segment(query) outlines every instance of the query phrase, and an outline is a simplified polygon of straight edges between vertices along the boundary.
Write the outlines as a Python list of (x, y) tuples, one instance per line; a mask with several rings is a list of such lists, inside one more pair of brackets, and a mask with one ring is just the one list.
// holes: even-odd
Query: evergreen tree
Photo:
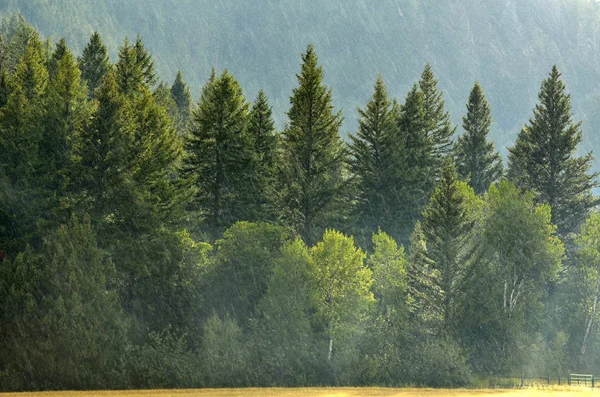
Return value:
[(103, 77), (111, 70), (112, 66), (110, 63), (106, 46), (104, 45), (98, 32), (94, 32), (90, 38), (83, 51), (82, 55), (78, 60), (80, 70), (82, 79), (87, 82), (88, 92), (89, 97), (92, 98), (95, 90), (100, 84)]
[(456, 297), (460, 293), (459, 289), (460, 281), (464, 276), (467, 265), (472, 254), (472, 232), (475, 222), (469, 207), (474, 195), (473, 190), (464, 183), (458, 181), (456, 171), (450, 159), (448, 159), (443, 167), (439, 181), (432, 195), (430, 203), (424, 213), (423, 231), (427, 244), (427, 257), (431, 261), (432, 267), (439, 271), (440, 277), (436, 280), (438, 289), (442, 292), (443, 300), (439, 302), (437, 309), (443, 320), (446, 331), (452, 331)]
[(578, 144), (582, 141), (581, 124), (572, 122), (570, 95), (565, 94), (565, 85), (556, 66), (554, 66), (548, 78), (542, 82), (539, 98), (540, 103), (535, 106), (533, 118), (529, 122), (520, 132), (515, 146), (510, 149), (509, 158), (509, 178), (522, 188), (530, 190), (538, 194), (537, 201), (549, 204), (552, 210), (552, 222), (557, 225), (559, 235), (565, 236), (571, 233), (576, 233), (591, 209), (599, 202), (592, 194), (592, 189), (599, 186), (597, 180), (598, 173), (589, 174), (593, 159), (591, 153), (581, 157), (574, 157)]
[(119, 49), (118, 58), (118, 61), (115, 66), (116, 76), (120, 92), (126, 95), (131, 96), (135, 95), (145, 87), (146, 80), (142, 66), (138, 61), (138, 57), (135, 44), (131, 44), (126, 38), (123, 44)]
[(188, 86), (183, 79), (181, 71), (178, 71), (176, 78), (170, 90), (171, 96), (175, 102), (177, 109), (177, 115), (174, 119), (175, 125), (180, 134), (187, 133), (188, 124), (190, 120), (193, 104), (193, 99)]
[(48, 74), (45, 68), (41, 42), (34, 37), (28, 44), (22, 59), (8, 83), (9, 93), (6, 105), (0, 114), (0, 183), (0, 242), (0, 250), (5, 250), (8, 255), (14, 258), (18, 252), (23, 250), (28, 243), (37, 246), (42, 242), (38, 227), (39, 220), (46, 219), (51, 209), (52, 198), (43, 189), (44, 185), (40, 178), (40, 173), (45, 169), (40, 156), (40, 147), (44, 134), (44, 120), (48, 78)]
[(314, 242), (322, 232), (340, 213), (339, 203), (345, 183), (344, 176), (345, 152), (339, 132), (342, 121), (342, 113), (334, 113), (330, 90), (322, 83), (323, 75), (322, 67), (318, 66), (318, 60), (313, 46), (309, 45), (302, 57), (301, 73), (297, 77), (299, 85), (294, 90), (290, 101), (292, 106), (288, 112), (289, 123), (282, 135), (282, 164), (284, 168), (282, 176), (285, 184), (284, 199), (289, 218), (306, 242)]
[(481, 85), (477, 81), (471, 90), (467, 107), (467, 113), (463, 118), (464, 135), (459, 136), (455, 151), (457, 170), (460, 176), (465, 179), (478, 195), (485, 193), (491, 184), (501, 178), (503, 171), (502, 157), (495, 151), (493, 142), (488, 142), (487, 138), (492, 121), (490, 107), (485, 98)]
[(49, 74), (50, 79), (53, 79), (56, 75), (58, 67), (58, 63), (65, 55), (69, 51), (65, 39), (61, 38), (57, 44), (53, 52), (52, 53), (47, 65), (47, 69)]
[(145, 84), (149, 87), (153, 87), (157, 80), (156, 75), (154, 69), (154, 62), (151, 55), (146, 49), (141, 38), (138, 34), (134, 46), (136, 62), (140, 67), (142, 71), (144, 79)]
[[(43, 173), (45, 181), (44, 186), (51, 191), (57, 199), (64, 199), (67, 191), (71, 189), (70, 173), (72, 169), (73, 145), (77, 142), (91, 115), (91, 109), (87, 102), (87, 95), (85, 87), (80, 78), (81, 73), (70, 51), (66, 47), (62, 57), (57, 61), (55, 75), (51, 79), (48, 89), (48, 93), (44, 135), (40, 146), (40, 158), (44, 165)], [(68, 207), (69, 203), (63, 201), (62, 209)], [(56, 205), (56, 210), (60, 206)]]
[(241, 87), (231, 74), (226, 69), (219, 78), (211, 78), (203, 88), (198, 106), (193, 116), (193, 122), (187, 144), (188, 155), (186, 161), (186, 170), (196, 178), (197, 193), (194, 206), (204, 218), (203, 229), (215, 240), (229, 226), (239, 220), (245, 219), (247, 208), (245, 200), (248, 180), (247, 175), (252, 159), (251, 142), (247, 130), (248, 110), (249, 106), (244, 97)]
[(262, 221), (270, 220), (274, 219), (274, 199), (276, 195), (275, 186), (276, 168), (277, 152), (276, 154), (277, 137), (273, 119), (272, 118), (272, 110), (265, 93), (260, 90), (252, 106), (249, 117), (248, 132), (253, 145), (254, 159), (254, 170), (252, 178), (253, 182), (250, 203), (254, 208), (253, 220)]
[(395, 216), (397, 235), (393, 236), (399, 241), (406, 242), (416, 221), (420, 219), (423, 210), (427, 204), (434, 184), (433, 163), (432, 154), (433, 150), (431, 141), (426, 134), (427, 122), (425, 118), (425, 113), (423, 95), (415, 85), (407, 96), (398, 121), (400, 134), (399, 148), (397, 152), (400, 157), (400, 166), (395, 169), (395, 177), (401, 190), (397, 198), (399, 202), (397, 212)]
[(394, 104), (388, 97), (386, 88), (381, 77), (377, 76), (373, 96), (367, 103), (365, 109), (358, 109), (359, 115), (359, 129), (356, 136), (350, 136), (351, 140), (349, 151), (351, 156), (350, 163), (350, 169), (356, 179), (357, 195), (357, 209), (358, 227), (368, 233), (372, 233), (380, 227), (384, 230), (394, 234), (393, 224), (398, 200), (399, 188), (396, 183), (399, 161), (398, 145), (399, 135), (397, 123), (398, 111)]
[(452, 127), (449, 113), (445, 109), (441, 91), (439, 92), (437, 86), (438, 82), (435, 77), (429, 62), (425, 67), (419, 82), (419, 88), (423, 95), (424, 107), (426, 124), (425, 131), (426, 137), (431, 140), (433, 147), (432, 155), (433, 159), (434, 174), (438, 174), (444, 158), (450, 154), (452, 149), (452, 137), (456, 131), (456, 127)]

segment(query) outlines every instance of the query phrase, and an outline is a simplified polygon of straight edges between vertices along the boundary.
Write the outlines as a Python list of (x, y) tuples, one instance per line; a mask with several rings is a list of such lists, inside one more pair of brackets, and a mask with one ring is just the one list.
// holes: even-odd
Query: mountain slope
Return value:
[(64, 36), (71, 47), (79, 52), (91, 33), (98, 29), (114, 56), (125, 35), (133, 39), (138, 32), (155, 57), (159, 74), (166, 80), (172, 80), (180, 68), (196, 96), (214, 65), (217, 69), (228, 68), (239, 79), (250, 100), (262, 87), (273, 103), (278, 126), (283, 125), (300, 60), (299, 55), (308, 43), (313, 43), (325, 69), (325, 82), (331, 86), (336, 105), (342, 107), (346, 118), (344, 130), (352, 133), (356, 127), (356, 105), (362, 106), (369, 96), (377, 73), (382, 74), (391, 94), (403, 98), (428, 61), (432, 64), (453, 119), (458, 124), (464, 111), (468, 93), (475, 79), (480, 81), (492, 107), (493, 125), (492, 135), (502, 152), (512, 144), (520, 128), (531, 115), (540, 83), (555, 62), (563, 73), (568, 89), (572, 93), (576, 119), (584, 119), (585, 151), (600, 146), (600, 139), (596, 131), (600, 122), (597, 110), (600, 106), (600, 65), (597, 54), (600, 43), (600, 6), (596, 0), (443, 0), (381, 0), (376, 3), (365, 0), (347, 0), (339, 2), (325, 2), (317, 0), (262, 0), (258, 2), (183, 0), (124, 1), (120, 0), (6, 0), (0, 4), (0, 13), (21, 12), (34, 27), (55, 40)]

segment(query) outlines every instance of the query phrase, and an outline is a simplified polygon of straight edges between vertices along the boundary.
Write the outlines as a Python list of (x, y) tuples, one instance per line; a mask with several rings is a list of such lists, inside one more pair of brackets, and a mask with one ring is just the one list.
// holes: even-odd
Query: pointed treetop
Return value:
[(100, 84), (103, 77), (111, 70), (112, 66), (110, 63), (108, 52), (106, 46), (104, 45), (98, 32), (94, 32), (88, 42), (83, 51), (82, 55), (78, 60), (80, 69), (82, 72), (82, 79), (87, 82), (89, 97), (93, 97), (94, 91)]

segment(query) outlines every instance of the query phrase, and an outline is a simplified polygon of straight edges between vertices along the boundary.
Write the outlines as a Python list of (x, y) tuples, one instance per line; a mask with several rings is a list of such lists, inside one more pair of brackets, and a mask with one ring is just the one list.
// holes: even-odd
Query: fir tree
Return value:
[(357, 214), (359, 229), (365, 229), (370, 234), (376, 231), (379, 227), (388, 232), (395, 232), (392, 227), (397, 201), (397, 191), (399, 187), (395, 186), (398, 161), (397, 143), (399, 136), (397, 121), (398, 110), (389, 98), (381, 76), (377, 76), (373, 96), (367, 103), (364, 109), (358, 109), (359, 115), (359, 128), (356, 136), (351, 136), (349, 151), (351, 156), (350, 163), (350, 169), (356, 178), (357, 196)]
[(572, 122), (570, 95), (565, 94), (565, 85), (556, 66), (554, 65), (548, 78), (542, 82), (539, 98), (539, 102), (534, 109), (534, 116), (520, 132), (514, 147), (509, 150), (509, 178), (522, 188), (537, 192), (537, 201), (549, 204), (552, 212), (552, 222), (558, 226), (558, 233), (563, 237), (578, 230), (590, 211), (599, 201), (592, 196), (592, 189), (599, 186), (597, 180), (598, 173), (589, 174), (593, 159), (591, 153), (581, 157), (574, 157), (578, 144), (582, 141), (581, 124)]
[(501, 178), (503, 171), (502, 157), (495, 151), (493, 142), (488, 142), (487, 138), (492, 121), (490, 107), (485, 98), (481, 85), (477, 81), (472, 88), (467, 106), (467, 113), (463, 118), (463, 124), (464, 134), (458, 140), (455, 151), (457, 170), (460, 176), (465, 179), (478, 195), (485, 193), (491, 184)]
[(41, 242), (38, 224), (41, 219), (45, 219), (51, 210), (50, 198), (43, 189), (44, 184), (40, 179), (40, 173), (45, 169), (40, 156), (40, 145), (44, 135), (44, 119), (48, 80), (48, 74), (45, 67), (42, 46), (37, 38), (33, 38), (29, 42), (22, 58), (8, 82), (9, 93), (6, 105), (0, 114), (0, 186), (0, 248), (13, 257), (28, 244), (38, 246)]
[(437, 308), (444, 322), (446, 331), (450, 331), (453, 324), (453, 311), (455, 307), (455, 300), (459, 290), (460, 281), (464, 275), (467, 264), (472, 253), (469, 245), (472, 240), (472, 232), (474, 225), (474, 218), (470, 212), (469, 203), (474, 195), (473, 190), (464, 183), (458, 181), (456, 171), (450, 159), (447, 159), (441, 173), (440, 180), (433, 193), (429, 204), (424, 213), (423, 231), (427, 242), (427, 255), (433, 266), (439, 273), (440, 277), (436, 280), (437, 286), (443, 295), (443, 300), (439, 302)]
[(265, 93), (260, 90), (252, 106), (249, 117), (248, 132), (253, 145), (254, 161), (253, 183), (251, 195), (251, 205), (255, 205), (255, 214), (251, 216), (251, 220), (260, 221), (264, 221), (273, 219), (273, 210), (274, 198), (276, 194), (274, 185), (276, 173), (276, 154), (277, 137), (273, 119), (272, 118), (272, 110)]
[(286, 185), (284, 196), (285, 205), (294, 225), (306, 242), (314, 242), (326, 227), (339, 213), (339, 203), (345, 183), (343, 173), (346, 155), (339, 132), (342, 121), (342, 113), (334, 113), (330, 90), (322, 83), (323, 71), (318, 62), (313, 46), (309, 45), (302, 57), (301, 73), (297, 76), (299, 85), (294, 90), (290, 101), (292, 106), (288, 112), (289, 124), (282, 134), (283, 178)]
[(138, 35), (135, 42), (134, 47), (136, 59), (136, 63), (140, 66), (144, 77), (145, 84), (149, 87), (153, 87), (157, 80), (154, 69), (154, 62), (150, 54), (146, 49), (144, 45), (140, 36)]
[(118, 57), (119, 59), (115, 66), (117, 82), (121, 93), (130, 96), (136, 95), (145, 85), (145, 81), (144, 72), (140, 63), (138, 63), (136, 47), (133, 45), (126, 39), (119, 49)]
[(430, 139), (433, 145), (433, 150), (432, 154), (434, 171), (436, 175), (438, 174), (444, 158), (450, 154), (452, 149), (452, 137), (456, 130), (456, 127), (452, 127), (449, 113), (445, 110), (442, 92), (439, 92), (437, 86), (438, 82), (435, 77), (429, 62), (425, 67), (419, 82), (419, 88), (423, 95), (426, 126), (425, 132), (428, 139)]
[(50, 79), (53, 79), (56, 75), (58, 67), (58, 63), (65, 55), (69, 51), (66, 42), (64, 38), (60, 39), (51, 55), (47, 65), (47, 69), (49, 74)]
[(407, 96), (398, 121), (400, 133), (399, 148), (397, 152), (401, 166), (395, 168), (395, 180), (400, 189), (398, 196), (398, 206), (395, 217), (397, 235), (393, 237), (402, 242), (406, 242), (416, 221), (420, 219), (422, 211), (427, 204), (434, 184), (433, 152), (432, 141), (426, 136), (427, 122), (425, 116), (424, 99), (416, 84)]
[(187, 144), (188, 155), (185, 168), (196, 178), (197, 194), (194, 205), (204, 218), (204, 228), (214, 240), (230, 225), (245, 218), (247, 208), (244, 201), (248, 180), (246, 176), (252, 157), (250, 142), (247, 130), (248, 110), (249, 106), (244, 97), (241, 87), (231, 74), (226, 69), (219, 78), (212, 76), (203, 88), (198, 106), (194, 113), (190, 134)]
[(184, 133), (188, 126), (190, 120), (193, 103), (193, 99), (188, 86), (183, 79), (181, 71), (178, 71), (176, 78), (170, 90), (171, 96), (175, 102), (177, 109), (177, 115), (174, 120), (176, 127), (180, 133)]
[(94, 96), (94, 91), (100, 84), (103, 77), (111, 70), (112, 66), (110, 63), (106, 46), (104, 45), (98, 32), (94, 32), (88, 42), (83, 51), (82, 56), (78, 59), (82, 80), (87, 81), (88, 93), (90, 98)]

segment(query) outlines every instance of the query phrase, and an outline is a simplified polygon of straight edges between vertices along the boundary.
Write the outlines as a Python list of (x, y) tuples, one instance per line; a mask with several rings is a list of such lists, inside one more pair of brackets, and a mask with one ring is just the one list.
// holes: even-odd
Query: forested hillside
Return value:
[[(587, 133), (573, 112), (570, 75), (562, 75), (564, 59), (528, 74), (535, 77), (535, 101), (511, 95), (504, 108), (523, 112), (517, 135), (508, 141), (505, 162), (491, 139), (495, 109), (484, 78), (480, 83), (462, 73), (444, 78), (464, 94), (458, 126), (452, 117), (438, 72), (444, 65), (424, 63), (407, 53), (412, 77), (400, 94), (390, 88), (391, 77), (376, 73), (378, 61), (359, 63), (370, 70), (355, 116), (341, 111), (339, 101), (352, 101), (352, 72), (340, 81), (341, 47), (294, 43), (298, 50), (287, 67), (274, 54), (267, 69), (283, 76), (280, 94), (260, 89), (260, 80), (246, 84), (220, 59), (195, 90), (181, 72), (167, 78), (159, 71), (165, 56), (156, 58), (140, 36), (122, 37), (112, 58), (102, 34), (71, 33), (81, 49), (40, 34), (17, 13), (0, 22), (0, 390), (347, 385), (397, 385), (462, 386), (485, 383), (497, 376), (597, 373), (600, 366), (600, 218), (593, 190), (599, 186), (593, 155), (582, 147)], [(246, 61), (238, 66), (241, 74), (257, 67), (253, 45), (245, 43)], [(276, 123), (272, 97), (279, 96), (280, 122)], [(173, 46), (168, 53), (174, 60), (188, 53)], [(346, 138), (342, 128), (351, 118), (355, 128)], [(511, 54), (501, 53), (497, 61), (516, 62)], [(505, 78), (499, 70), (488, 70), (493, 79)]]
[(36, 29), (55, 40), (65, 37), (70, 47), (78, 53), (95, 29), (103, 36), (114, 62), (119, 44), (126, 35), (131, 41), (139, 33), (157, 60), (157, 70), (161, 78), (171, 82), (178, 70), (182, 71), (196, 99), (212, 67), (229, 69), (241, 83), (249, 97), (254, 97), (261, 87), (272, 100), (277, 127), (283, 127), (289, 94), (295, 83), (297, 56), (308, 42), (314, 44), (328, 73), (324, 80), (335, 91), (334, 103), (343, 110), (346, 117), (342, 130), (345, 135), (356, 130), (356, 106), (368, 98), (373, 79), (381, 72), (393, 96), (404, 96), (427, 62), (433, 65), (454, 124), (459, 124), (471, 83), (477, 79), (485, 89), (493, 111), (492, 137), (503, 156), (513, 142), (535, 101), (540, 82), (554, 63), (561, 69), (574, 96), (573, 104), (576, 117), (584, 122), (584, 151), (596, 150), (600, 145), (598, 134), (600, 99), (596, 90), (600, 82), (600, 64), (598, 58), (600, 35), (600, 9), (597, 0), (538, 0), (520, 1), (472, 0), (378, 1), (376, 6), (364, 0), (337, 2), (278, 0), (267, 0), (258, 2), (174, 0), (130, 1), (110, 0), (5, 0), (0, 3), (0, 13), (21, 12)]

